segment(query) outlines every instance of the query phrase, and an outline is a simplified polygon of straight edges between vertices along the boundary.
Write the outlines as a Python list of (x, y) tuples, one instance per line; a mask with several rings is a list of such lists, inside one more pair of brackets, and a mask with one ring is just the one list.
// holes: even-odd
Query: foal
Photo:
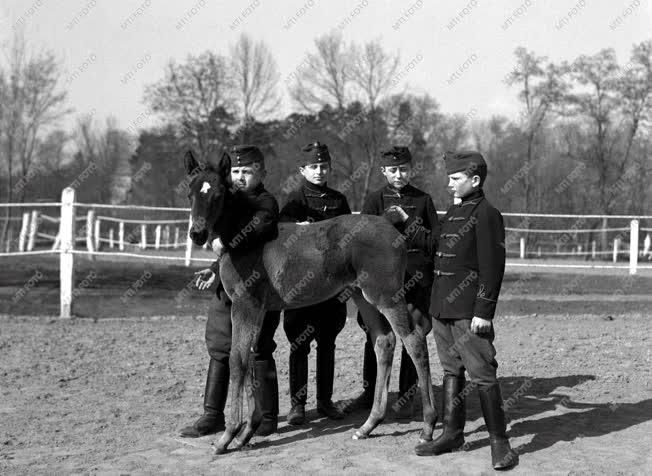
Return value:
[[(231, 441), (238, 450), (250, 440), (262, 419), (253, 395), (254, 375), (250, 362), (251, 350), (257, 341), (266, 310), (280, 310), (309, 306), (333, 297), (346, 290), (342, 298), (352, 296), (370, 331), (377, 359), (377, 375), (373, 407), (367, 420), (353, 435), (353, 439), (365, 439), (384, 418), (396, 335), (401, 339), (417, 369), (423, 404), (423, 424), (420, 441), (430, 441), (437, 418), (434, 406), (426, 339), (429, 322), (409, 318), (404, 297), (403, 280), (407, 257), (406, 248), (398, 231), (383, 217), (367, 215), (346, 215), (308, 225), (280, 223), (278, 237), (258, 248), (244, 253), (229, 252), (221, 256), (219, 265), (220, 277), (226, 293), (232, 301), (232, 345), (229, 363), (231, 408), (225, 431), (216, 444), (216, 454), (225, 453)], [(189, 179), (192, 225), (188, 235), (197, 246), (204, 245), (209, 237), (230, 236), (239, 216), (250, 214), (247, 200), (241, 193), (231, 191), (230, 174), (230, 158), (224, 153), (217, 168), (211, 164), (199, 164), (189, 150), (185, 157), (185, 164)], [(245, 422), (243, 416), (243, 389), (245, 385), (249, 411)], [(378, 313), (387, 317), (387, 323)]]

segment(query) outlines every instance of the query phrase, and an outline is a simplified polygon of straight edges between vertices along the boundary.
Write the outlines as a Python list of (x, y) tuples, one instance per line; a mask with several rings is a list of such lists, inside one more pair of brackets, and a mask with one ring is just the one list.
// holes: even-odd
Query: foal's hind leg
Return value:
[(429, 329), (421, 323), (415, 324), (408, 319), (406, 303), (401, 299), (398, 303), (383, 301), (378, 304), (379, 309), (387, 319), (395, 332), (399, 337), (415, 365), (417, 370), (423, 405), (423, 427), (420, 437), (421, 442), (432, 440), (432, 435), (437, 419), (437, 413), (434, 404), (434, 395), (432, 389), (426, 335)]
[(356, 293), (353, 297), (367, 327), (373, 343), (376, 356), (377, 368), (373, 406), (367, 420), (353, 435), (353, 439), (365, 439), (385, 418), (392, 364), (396, 339), (392, 330), (377, 309), (364, 299), (360, 294)]
[[(260, 414), (255, 412), (255, 400), (253, 395), (251, 355), (251, 350), (259, 335), (265, 310), (248, 301), (242, 300), (232, 303), (232, 343), (229, 361), (230, 371), (230, 392), (231, 410), (224, 433), (216, 444), (216, 454), (223, 454), (235, 437), (235, 448), (239, 449), (249, 441), (261, 420)], [(248, 404), (249, 416), (246, 422), (246, 427), (243, 418), (243, 390), (246, 378), (246, 390)]]

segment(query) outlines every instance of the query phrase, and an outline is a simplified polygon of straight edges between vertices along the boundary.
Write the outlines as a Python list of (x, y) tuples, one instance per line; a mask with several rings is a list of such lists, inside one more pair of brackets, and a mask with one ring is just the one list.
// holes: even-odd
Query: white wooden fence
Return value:
[[(181, 225), (186, 223), (189, 230), (192, 225), (192, 218), (172, 220), (151, 220), (119, 218), (98, 214), (98, 210), (107, 209), (141, 210), (190, 213), (188, 208), (182, 208), (76, 203), (74, 188), (65, 188), (62, 193), (61, 202), (41, 203), (0, 204), (1, 207), (37, 208), (60, 207), (60, 217), (56, 218), (35, 210), (22, 214), (20, 232), (18, 238), (18, 251), (0, 252), (0, 256), (58, 254), (60, 258), (60, 317), (71, 318), (74, 281), (74, 254), (86, 255), (92, 259), (96, 256), (116, 256), (152, 260), (183, 261), (187, 267), (193, 262), (213, 262), (213, 259), (192, 258), (193, 244), (189, 237), (181, 238)], [(629, 227), (602, 229), (597, 231), (620, 231), (613, 241), (613, 250), (597, 251), (595, 241), (591, 242), (591, 251), (579, 249), (570, 253), (562, 252), (535, 252), (535, 256), (543, 257), (571, 255), (596, 257), (606, 254), (612, 255), (613, 264), (588, 263), (584, 264), (519, 262), (508, 259), (507, 266), (517, 267), (568, 268), (617, 268), (628, 269), (633, 276), (639, 268), (652, 269), (652, 265), (639, 265), (639, 256), (651, 257), (650, 236), (651, 229), (639, 227), (639, 219), (651, 220), (652, 216), (611, 215), (607, 218), (629, 219)], [(600, 215), (583, 215), (504, 213), (505, 217), (537, 218), (606, 218)], [(506, 228), (506, 231), (516, 234), (533, 233), (573, 233), (596, 232), (596, 230), (573, 229), (565, 230), (553, 230)], [(141, 253), (147, 249), (179, 249), (185, 247), (183, 256)], [(139, 225), (140, 239), (136, 245), (129, 245), (135, 236), (125, 236), (125, 224)], [(58, 224), (58, 233), (54, 235), (38, 231), (38, 224), (45, 221)], [(49, 249), (34, 250), (37, 237), (53, 241)], [(519, 257), (522, 261), (527, 257), (525, 247), (525, 237), (519, 236)], [(625, 253), (629, 254), (629, 265), (617, 265), (618, 256)], [(629, 233), (629, 245), (627, 251), (621, 249), (623, 232)], [(154, 243), (147, 242), (147, 227), (154, 225)], [(644, 239), (643, 250), (639, 249), (639, 235), (640, 231), (648, 233)], [(77, 222), (86, 222), (80, 237), (76, 232)], [(77, 216), (76, 211), (81, 208), (88, 210), (85, 215)], [(126, 251), (128, 245), (135, 247), (137, 252)], [(84, 249), (77, 247), (77, 243), (85, 243)], [(108, 232), (103, 237), (101, 233), (103, 229)]]

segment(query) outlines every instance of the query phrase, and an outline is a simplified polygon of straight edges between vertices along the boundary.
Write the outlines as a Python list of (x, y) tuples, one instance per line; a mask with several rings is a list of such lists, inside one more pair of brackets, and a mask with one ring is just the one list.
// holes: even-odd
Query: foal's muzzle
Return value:
[(196, 230), (190, 230), (189, 235), (192, 241), (198, 246), (202, 246), (206, 243), (209, 234), (207, 229), (203, 229), (198, 231)]

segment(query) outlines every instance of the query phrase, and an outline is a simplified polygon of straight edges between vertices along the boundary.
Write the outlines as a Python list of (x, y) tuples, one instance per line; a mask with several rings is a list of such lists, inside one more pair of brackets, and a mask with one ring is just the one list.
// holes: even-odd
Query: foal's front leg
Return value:
[[(253, 301), (243, 299), (232, 303), (232, 343), (229, 361), (230, 369), (230, 393), (231, 409), (224, 433), (216, 444), (216, 454), (225, 453), (230, 443), (235, 439), (235, 449), (239, 449), (250, 440), (261, 420), (260, 413), (255, 411), (256, 407), (253, 391), (253, 370), (251, 350), (257, 341), (262, 325), (264, 310), (261, 306), (257, 306)], [(243, 388), (247, 395), (249, 415), (245, 423), (243, 419)], [(258, 418), (254, 419), (257, 414)]]

